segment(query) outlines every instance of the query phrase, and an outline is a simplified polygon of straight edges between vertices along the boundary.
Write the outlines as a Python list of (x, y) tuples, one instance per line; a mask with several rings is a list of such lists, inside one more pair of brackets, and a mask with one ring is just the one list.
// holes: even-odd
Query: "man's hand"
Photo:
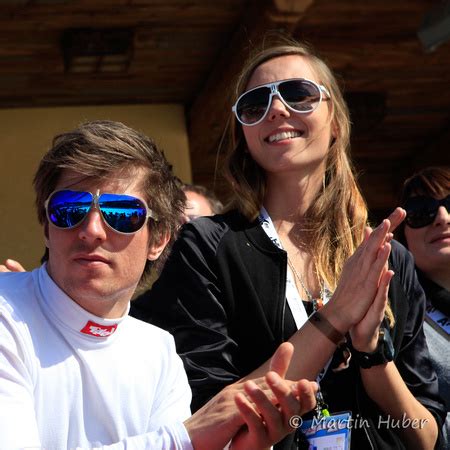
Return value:
[(0, 263), (0, 272), (24, 272), (26, 271), (24, 267), (18, 262), (12, 259), (6, 259), (4, 264), (2, 266)]
[(189, 434), (193, 445), (196, 450), (209, 450), (222, 449), (231, 439), (233, 448), (258, 450), (271, 446), (293, 430), (290, 424), (291, 417), (301, 415), (315, 407), (315, 393), (317, 389), (317, 383), (304, 380), (295, 383), (284, 379), (293, 354), (293, 346), (289, 343), (282, 343), (271, 359), (271, 370), (263, 377), (253, 380), (241, 381), (226, 387), (184, 423)]

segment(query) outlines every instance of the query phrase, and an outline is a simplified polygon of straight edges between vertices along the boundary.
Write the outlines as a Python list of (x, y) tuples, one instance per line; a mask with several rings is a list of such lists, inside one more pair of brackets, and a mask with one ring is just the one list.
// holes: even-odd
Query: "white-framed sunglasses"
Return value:
[(302, 78), (292, 78), (258, 86), (247, 91), (238, 98), (232, 109), (238, 121), (245, 126), (254, 126), (264, 120), (270, 108), (273, 96), (278, 96), (279, 98), (288, 109), (296, 113), (309, 113), (315, 110), (320, 104), (322, 100), (329, 100), (330, 94), (326, 87), (318, 84), (314, 81)]

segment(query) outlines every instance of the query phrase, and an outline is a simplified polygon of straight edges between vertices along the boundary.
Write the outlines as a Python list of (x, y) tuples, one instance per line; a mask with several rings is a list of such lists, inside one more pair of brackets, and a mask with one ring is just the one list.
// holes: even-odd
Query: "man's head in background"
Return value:
[(185, 214), (186, 222), (201, 216), (211, 216), (222, 212), (223, 206), (219, 199), (216, 197), (214, 193), (203, 186), (190, 184), (184, 184), (183, 189), (186, 196), (186, 203)]

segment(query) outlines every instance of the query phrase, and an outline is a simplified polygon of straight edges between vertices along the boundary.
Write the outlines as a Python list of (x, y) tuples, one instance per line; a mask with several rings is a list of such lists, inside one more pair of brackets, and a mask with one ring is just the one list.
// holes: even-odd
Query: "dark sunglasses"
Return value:
[(423, 196), (419, 196), (411, 197), (405, 201), (404, 208), (407, 213), (405, 220), (405, 223), (411, 228), (419, 228), (424, 227), (433, 223), (435, 219), (440, 206), (444, 206), (450, 212), (450, 194), (448, 196), (440, 200), (431, 197)]
[(309, 113), (315, 110), (319, 105), (321, 101), (330, 98), (330, 93), (323, 85), (319, 85), (313, 81), (301, 78), (294, 78), (261, 85), (250, 90), (242, 94), (237, 100), (232, 109), (238, 121), (242, 124), (248, 126), (258, 125), (266, 116), (272, 103), (272, 99), (276, 94), (286, 107), (290, 110), (297, 113)]
[(52, 193), (45, 203), (45, 207), (48, 220), (53, 225), (58, 228), (65, 229), (70, 229), (79, 225), (87, 216), (91, 208), (96, 208), (100, 211), (102, 219), (110, 228), (119, 233), (126, 234), (136, 233), (145, 225), (149, 217), (157, 220), (155, 214), (149, 209), (144, 200), (129, 195), (102, 193), (101, 195), (98, 189), (95, 195), (90, 192), (66, 190), (59, 190)]

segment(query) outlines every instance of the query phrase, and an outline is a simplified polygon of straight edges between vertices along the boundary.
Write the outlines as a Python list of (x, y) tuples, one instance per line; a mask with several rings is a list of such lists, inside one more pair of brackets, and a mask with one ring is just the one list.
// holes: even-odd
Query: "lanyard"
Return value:
[[(286, 299), (293, 316), (297, 329), (298, 329), (307, 321), (308, 316), (298, 291), (291, 271), (288, 269), (286, 280)], [(267, 235), (276, 246), (284, 251), (281, 241), (270, 217), (268, 213), (263, 206), (260, 211), (259, 220), (260, 224)], [(323, 303), (327, 303), (330, 297), (329, 289), (324, 288)]]
[[(286, 280), (286, 299), (294, 319), (297, 329), (300, 329), (304, 323), (308, 320), (308, 316), (290, 270), (288, 270)], [(269, 215), (265, 208), (262, 206), (260, 211), (259, 222), (262, 228), (274, 244), (279, 248), (283, 250), (282, 244), (277, 232)], [(318, 375), (316, 381), (319, 383), (323, 378), (331, 362), (331, 357), (325, 366)], [(325, 287), (324, 289), (323, 304), (326, 304), (330, 298), (330, 291)]]
[(435, 328), (442, 331), (446, 336), (450, 336), (450, 317), (446, 316), (446, 315), (436, 308), (432, 306), (427, 307), (426, 315), (429, 322), (433, 324)]
[[(308, 320), (308, 316), (295, 284), (291, 271), (288, 269), (286, 280), (286, 299), (293, 316), (297, 329), (298, 329)], [(259, 219), (260, 224), (267, 235), (276, 246), (284, 251), (281, 241), (270, 217), (264, 207), (262, 207), (260, 212)]]

